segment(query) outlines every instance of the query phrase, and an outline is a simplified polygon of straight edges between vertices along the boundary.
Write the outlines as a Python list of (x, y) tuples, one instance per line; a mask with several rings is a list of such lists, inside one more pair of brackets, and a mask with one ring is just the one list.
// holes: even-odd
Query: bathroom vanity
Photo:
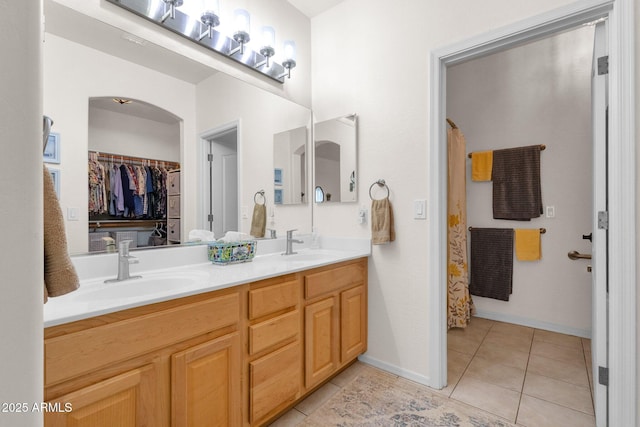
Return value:
[[(277, 253), (256, 257), (252, 263), (227, 266), (213, 266), (207, 263), (188, 266), (190, 281), (198, 271), (205, 270), (210, 274), (200, 282), (201, 289), (191, 284), (189, 294), (176, 297), (166, 294), (161, 301), (146, 304), (137, 300), (134, 307), (118, 310), (113, 306), (96, 316), (91, 310), (98, 304), (82, 299), (82, 290), (74, 297), (90, 314), (75, 313), (64, 319), (56, 317), (57, 309), (45, 311), (45, 351), (45, 400), (72, 410), (46, 413), (46, 426), (245, 426), (259, 426), (267, 424), (354, 361), (367, 347), (367, 251), (307, 250), (288, 258)], [(83, 292), (92, 294), (94, 285), (88, 284)], [(238, 276), (251, 277), (238, 284)], [(179, 277), (179, 272), (169, 271), (171, 277)]]

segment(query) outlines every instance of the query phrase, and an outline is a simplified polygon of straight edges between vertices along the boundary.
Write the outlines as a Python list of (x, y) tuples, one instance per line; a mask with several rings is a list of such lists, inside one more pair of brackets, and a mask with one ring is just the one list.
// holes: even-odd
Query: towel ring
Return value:
[[(266, 203), (266, 199), (264, 193), (265, 193), (264, 190), (258, 190), (254, 195), (254, 203), (263, 205)], [(258, 203), (257, 197), (260, 196), (262, 197), (262, 203)]]
[(371, 185), (369, 189), (369, 193), (371, 200), (375, 200), (372, 194), (372, 190), (374, 186), (374, 185), (378, 185), (379, 187), (383, 187), (386, 189), (387, 193), (387, 199), (390, 195), (390, 190), (386, 183), (384, 179), (379, 179)]

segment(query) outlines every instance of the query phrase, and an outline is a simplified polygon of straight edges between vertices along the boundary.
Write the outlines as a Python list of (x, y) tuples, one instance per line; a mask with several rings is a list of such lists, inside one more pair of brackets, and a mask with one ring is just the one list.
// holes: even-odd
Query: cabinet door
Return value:
[(340, 327), (341, 345), (341, 363), (344, 364), (354, 359), (366, 350), (367, 342), (367, 314), (366, 291), (364, 286), (358, 286), (341, 293), (341, 323)]
[(305, 309), (305, 387), (310, 388), (325, 379), (338, 368), (338, 330), (339, 316), (337, 301), (337, 296), (333, 296), (309, 305)]
[(154, 366), (148, 365), (125, 373), (60, 397), (47, 403), (55, 408), (55, 412), (45, 412), (45, 427), (111, 427), (115, 426), (124, 427), (153, 427), (159, 425), (158, 418), (155, 413), (161, 408), (156, 399), (156, 391), (159, 387)]
[(172, 427), (212, 427), (216, 426), (225, 427), (231, 427), (240, 425), (241, 408), (241, 394), (240, 341), (238, 333), (232, 333), (172, 355)]

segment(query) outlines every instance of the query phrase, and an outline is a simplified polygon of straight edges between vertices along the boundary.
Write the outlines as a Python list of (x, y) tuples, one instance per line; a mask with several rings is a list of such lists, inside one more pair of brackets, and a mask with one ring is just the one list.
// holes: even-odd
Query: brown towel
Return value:
[(494, 219), (528, 220), (538, 217), (543, 213), (540, 178), (540, 148), (538, 144), (533, 146), (496, 150), (493, 153), (492, 179), (493, 183), (493, 215)]
[(55, 297), (74, 291), (79, 287), (79, 279), (69, 256), (62, 212), (55, 191), (53, 181), (47, 167), (43, 165), (43, 185), (44, 207), (43, 212), (44, 254), (44, 300), (46, 304), (48, 296)]
[(391, 203), (388, 198), (386, 198), (372, 201), (371, 212), (372, 243), (376, 245), (388, 243), (395, 240), (395, 230), (394, 225), (393, 212)]
[(265, 233), (266, 223), (266, 208), (265, 204), (257, 204), (257, 202), (254, 206), (250, 235), (257, 238), (260, 237), (264, 237)]
[(470, 281), (469, 290), (471, 294), (505, 301), (509, 301), (509, 296), (512, 292), (513, 260), (513, 251), (514, 229), (480, 228), (472, 227), (471, 232), (471, 244)]

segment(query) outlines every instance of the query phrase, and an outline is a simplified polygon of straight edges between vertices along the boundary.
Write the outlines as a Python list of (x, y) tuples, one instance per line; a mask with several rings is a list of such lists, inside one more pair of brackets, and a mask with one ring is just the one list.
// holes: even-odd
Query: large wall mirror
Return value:
[(357, 202), (357, 196), (357, 116), (352, 114), (314, 124), (315, 185), (314, 198), (315, 203), (338, 202)]
[[(308, 154), (299, 147), (292, 154), (299, 176), (292, 181), (291, 202), (298, 205), (282, 207), (275, 201), (274, 169), (277, 169), (274, 148), (275, 136), (291, 131), (293, 140), (312, 125), (310, 109), (147, 41), (130, 42), (122, 30), (81, 14), (54, 2), (45, 2), (46, 29), (43, 53), (44, 75), (44, 113), (54, 119), (53, 132), (59, 134), (60, 163), (53, 166), (59, 170), (60, 204), (64, 215), (70, 254), (89, 252), (88, 232), (101, 231), (90, 221), (87, 167), (88, 154), (92, 151), (114, 155), (116, 161), (118, 155), (173, 162), (181, 168), (171, 215), (184, 243), (190, 230), (208, 228), (209, 205), (226, 203), (212, 194), (207, 159), (211, 144), (207, 136), (217, 129), (233, 126), (236, 130), (237, 180), (233, 184), (237, 197), (231, 198), (236, 218), (233, 228), (249, 233), (255, 192), (264, 189), (269, 215), (267, 226), (282, 235), (286, 229), (296, 228), (302, 233), (311, 233), (311, 203), (302, 203), (311, 190), (306, 174), (310, 167)], [(152, 218), (143, 228), (147, 234), (155, 227), (156, 219)], [(112, 99), (132, 100), (132, 104), (116, 104)], [(148, 239), (143, 233), (138, 246), (143, 246)], [(215, 191), (232, 190), (228, 186)]]

